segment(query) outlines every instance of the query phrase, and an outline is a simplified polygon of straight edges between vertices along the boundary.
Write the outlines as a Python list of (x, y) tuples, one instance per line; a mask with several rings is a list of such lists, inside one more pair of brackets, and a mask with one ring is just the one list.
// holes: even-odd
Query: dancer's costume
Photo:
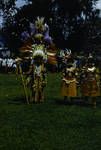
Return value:
[(73, 65), (73, 63), (71, 66), (67, 67), (63, 70), (63, 74), (62, 83), (61, 92), (62, 96), (71, 97), (76, 97), (77, 95), (77, 88), (76, 73), (76, 69)]
[(96, 107), (96, 102), (95, 97), (99, 96), (100, 92), (99, 83), (99, 72), (97, 68), (95, 67), (93, 63), (89, 63), (89, 64), (82, 68), (81, 71), (81, 78), (80, 76), (81, 80), (81, 93), (83, 97), (89, 97), (94, 100), (92, 101), (94, 102), (92, 102), (95, 107)]
[(40, 48), (39, 50), (39, 45), (33, 45), (37, 47), (38, 48), (33, 47), (36, 49), (31, 48), (33, 49), (33, 58), (31, 64), (30, 71), (29, 75), (27, 79), (27, 84), (29, 87), (32, 93), (31, 92), (31, 96), (30, 100), (36, 102), (43, 102), (44, 100), (44, 88), (46, 85), (46, 74), (45, 61), (46, 57), (43, 48), (42, 50), (43, 46), (42, 45), (42, 48), (40, 44)]
[(97, 71), (97, 68), (94, 66), (86, 66), (88, 67), (84, 68), (86, 70), (82, 70), (81, 79), (81, 91), (83, 96), (94, 96), (92, 97), (96, 96), (99, 96), (99, 75)]

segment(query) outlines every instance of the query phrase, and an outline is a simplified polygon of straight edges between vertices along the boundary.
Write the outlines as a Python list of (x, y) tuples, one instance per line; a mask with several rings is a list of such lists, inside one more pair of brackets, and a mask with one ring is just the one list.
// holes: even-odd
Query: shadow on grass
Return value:
[[(85, 99), (84, 99), (81, 97), (75, 97), (77, 98), (65, 99), (67, 100), (61, 99), (54, 99), (55, 103), (58, 105), (75, 105), (85, 107), (92, 107), (92, 105), (87, 98)], [(101, 97), (97, 97), (96, 101), (97, 105), (97, 106), (101, 106)]]
[[(91, 107), (93, 106), (89, 103), (88, 99), (85, 99), (85, 100), (82, 98), (81, 97), (71, 98), (71, 100), (66, 99), (65, 101), (63, 98), (58, 97), (54, 97), (52, 98), (47, 98), (49, 99), (46, 98), (44, 102), (41, 104), (56, 105), (62, 105), (60, 106), (65, 105), (71, 106), (74, 105), (82, 107)], [(26, 104), (27, 106), (27, 103), (26, 98), (22, 96), (20, 98), (19, 96), (17, 97), (9, 98), (4, 100), (3, 102), (3, 99), (1, 103), (11, 104), (20, 105)], [(97, 103), (97, 107), (101, 107), (101, 97), (98, 97), (96, 101)], [(33, 102), (29, 104), (34, 104), (32, 105), (36, 104)]]
[(27, 104), (26, 99), (23, 97), (14, 97), (16, 98), (11, 99), (13, 98), (9, 99), (7, 99), (6, 102), (8, 104), (17, 104), (15, 105)]

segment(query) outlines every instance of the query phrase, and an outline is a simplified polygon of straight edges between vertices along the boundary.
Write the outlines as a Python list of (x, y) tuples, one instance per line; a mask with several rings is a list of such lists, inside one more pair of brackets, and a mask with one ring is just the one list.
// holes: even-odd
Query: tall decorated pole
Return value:
[(17, 60), (16, 58), (17, 70), (17, 74), (21, 73), (20, 74), (20, 75), (23, 87), (26, 100), (27, 104), (29, 104), (28, 94), (27, 89), (27, 87), (25, 83), (26, 83), (24, 79), (23, 73), (21, 65), (21, 61), (20, 63), (21, 59), (19, 57)]

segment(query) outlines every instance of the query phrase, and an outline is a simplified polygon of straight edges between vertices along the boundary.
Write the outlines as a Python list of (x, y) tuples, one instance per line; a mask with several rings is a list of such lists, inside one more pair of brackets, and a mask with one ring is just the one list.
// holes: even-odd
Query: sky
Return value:
[(18, 0), (14, 3), (17, 5), (15, 6), (19, 8), (22, 7), (23, 5), (27, 5), (25, 4), (29, 1), (25, 0)]
[[(28, 3), (28, 1), (26, 0), (16, 0), (15, 5), (15, 7), (20, 8)], [(0, 11), (0, 28), (2, 28), (3, 20), (3, 13), (1, 9)]]
[(97, 5), (96, 3), (96, 8), (101, 10), (101, 0), (98, 0)]
[[(26, 4), (27, 0), (17, 0), (16, 3), (16, 5), (18, 8), (21, 7)], [(101, 0), (98, 0), (97, 5), (96, 3), (96, 8), (101, 9)], [(55, 0), (53, 0), (53, 1), (54, 1)]]
[(97, 0), (99, 1), (96, 3), (96, 8), (100, 10), (99, 16), (101, 17), (101, 0)]

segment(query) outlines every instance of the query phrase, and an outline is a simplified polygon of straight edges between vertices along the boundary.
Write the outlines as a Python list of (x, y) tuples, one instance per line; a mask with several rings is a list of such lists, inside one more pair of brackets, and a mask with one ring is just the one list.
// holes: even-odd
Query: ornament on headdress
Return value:
[(66, 49), (66, 51), (67, 55), (71, 55), (71, 50), (70, 49)]
[(39, 17), (38, 15), (36, 22), (35, 20), (35, 25), (36, 29), (38, 29), (42, 31), (44, 30), (44, 17)]
[(41, 45), (33, 44), (32, 47), (33, 54), (33, 58), (40, 57), (43, 59), (45, 59), (46, 56), (45, 55), (44, 49), (45, 49), (44, 45), (39, 44)]
[(36, 50), (33, 54), (33, 58), (38, 57), (40, 57), (44, 58), (44, 52), (41, 50)]
[(96, 69), (96, 67), (94, 66), (90, 68), (88, 68), (88, 72), (94, 72)]
[(38, 41), (42, 41), (43, 39), (43, 34), (39, 33), (38, 33), (34, 35), (34, 39)]

